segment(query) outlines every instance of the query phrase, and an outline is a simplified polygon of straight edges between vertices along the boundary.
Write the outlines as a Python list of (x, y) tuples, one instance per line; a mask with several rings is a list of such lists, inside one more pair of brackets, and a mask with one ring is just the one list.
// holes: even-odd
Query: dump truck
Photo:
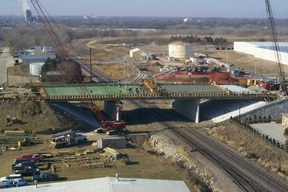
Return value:
[(78, 131), (72, 130), (67, 130), (69, 131), (59, 132), (61, 133), (52, 134), (50, 137), (50, 141), (49, 146), (55, 148), (62, 148), (68, 146), (75, 145), (87, 142), (87, 140), (86, 136), (82, 133)]

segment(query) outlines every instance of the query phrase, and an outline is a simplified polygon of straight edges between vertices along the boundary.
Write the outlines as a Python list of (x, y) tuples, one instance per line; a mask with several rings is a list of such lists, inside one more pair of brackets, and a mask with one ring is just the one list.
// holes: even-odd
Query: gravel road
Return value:
[[(6, 84), (4, 85), (12, 86), (30, 83), (32, 80), (33, 82), (37, 80), (38, 79), (34, 77), (24, 76), (16, 76), (9, 74), (7, 75), (7, 68), (9, 67), (13, 67), (14, 65), (13, 57), (9, 52), (9, 48), (2, 48), (3, 50), (1, 54), (0, 52), (0, 85)], [(7, 82), (7, 78), (8, 76), (8, 83)]]

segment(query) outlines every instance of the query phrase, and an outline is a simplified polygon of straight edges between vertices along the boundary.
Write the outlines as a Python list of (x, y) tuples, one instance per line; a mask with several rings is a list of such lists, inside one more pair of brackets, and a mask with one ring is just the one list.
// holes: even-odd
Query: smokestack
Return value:
[(31, 10), (29, 5), (28, 0), (18, 0), (18, 1), (21, 5), (23, 13), (26, 14), (26, 10)]
[(25, 20), (27, 23), (31, 23), (32, 21), (32, 12), (30, 10), (26, 10), (25, 15)]

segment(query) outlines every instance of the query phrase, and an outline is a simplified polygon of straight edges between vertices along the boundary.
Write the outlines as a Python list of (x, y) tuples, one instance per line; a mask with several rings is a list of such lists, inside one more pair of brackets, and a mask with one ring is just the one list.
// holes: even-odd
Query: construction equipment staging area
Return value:
[(175, 111), (184, 116), (197, 123), (200, 123), (200, 103), (201, 99), (234, 100), (267, 100), (269, 101), (277, 99), (277, 95), (271, 94), (260, 94), (248, 89), (233, 85), (217, 85), (213, 83), (209, 84), (205, 83), (199, 84), (157, 84), (157, 90), (151, 90), (143, 85), (131, 84), (122, 85), (118, 83), (119, 84), (89, 84), (81, 86), (81, 85), (46, 86), (40, 88), (40, 93), (43, 99), (59, 102), (74, 101), (91, 101), (100, 100), (104, 101), (104, 111), (112, 116), (115, 112), (120, 100), (156, 100), (154, 99), (163, 100), (172, 100), (172, 107)]

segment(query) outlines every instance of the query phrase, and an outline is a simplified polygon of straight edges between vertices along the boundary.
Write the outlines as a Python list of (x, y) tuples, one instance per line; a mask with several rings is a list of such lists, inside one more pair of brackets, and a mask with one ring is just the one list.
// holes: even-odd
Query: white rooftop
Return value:
[(189, 192), (189, 190), (184, 182), (185, 181), (165, 180), (145, 179), (123, 178), (119, 177), (117, 182), (116, 177), (106, 177), (104, 178), (99, 178), (83, 180), (72, 181), (62, 182), (43, 184), (38, 183), (37, 188), (33, 185), (21, 187), (5, 189), (2, 189), (1, 192), (9, 191), (18, 192), (61, 192), (79, 192), (83, 191), (88, 192)]
[(225, 89), (227, 89), (236, 94), (243, 94), (241, 93), (248, 94), (256, 94), (256, 92), (247, 88), (245, 88), (235, 85), (219, 85)]

